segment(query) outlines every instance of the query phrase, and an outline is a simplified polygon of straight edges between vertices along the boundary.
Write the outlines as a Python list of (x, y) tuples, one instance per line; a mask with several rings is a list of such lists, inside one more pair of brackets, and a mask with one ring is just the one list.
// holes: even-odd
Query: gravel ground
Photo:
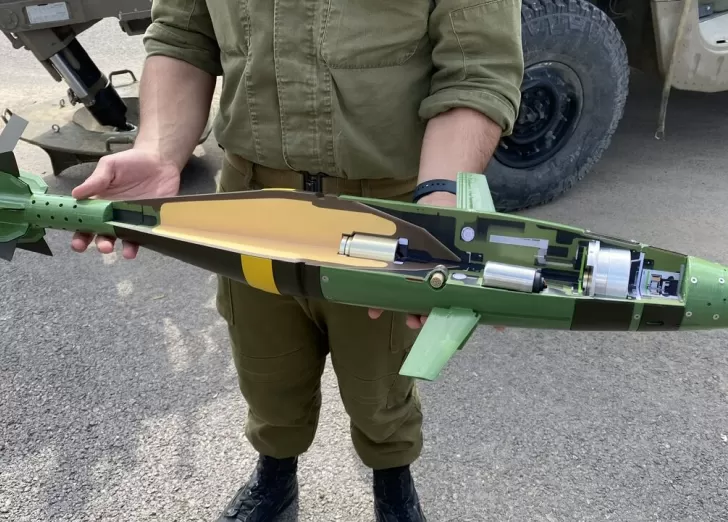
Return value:
[[(227, 499), (247, 477), (255, 458), (243, 435), (245, 405), (239, 394), (223, 324), (214, 310), (214, 280), (211, 274), (146, 251), (131, 263), (117, 255), (75, 254), (69, 248), (70, 235), (49, 233), (54, 259), (19, 251), (0, 271), (0, 521), (214, 520)], [(429, 520), (437, 522), (506, 521), (715, 521), (728, 520), (728, 336), (725, 332), (609, 335), (482, 328), (436, 383), (421, 384), (424, 403), (426, 449), (413, 469)], [(626, 117), (605, 158), (589, 176), (562, 199), (527, 214), (651, 242), (728, 263), (728, 242), (725, 238), (728, 151), (726, 145), (728, 96), (675, 93), (670, 101), (666, 141), (654, 141), (660, 87), (636, 75)], [(315, 443), (300, 465), (301, 499), (284, 520), (372, 522), (369, 472), (361, 466), (349, 442), (348, 423), (331, 370), (324, 374), (324, 412)], [(16, 108), (32, 100), (62, 97), (66, 86), (55, 84), (27, 52), (12, 51), (7, 42), (0, 42), (6, 76), (0, 90), (0, 105)], [(127, 67), (139, 72), (143, 55), (139, 39), (125, 37), (110, 20), (94, 28), (81, 40), (104, 71)], [(201, 148), (185, 175), (185, 193), (211, 189), (221, 156), (211, 141)], [(49, 173), (50, 164), (41, 151), (22, 143), (17, 152), (23, 169)], [(68, 193), (89, 171), (75, 167), (58, 178), (46, 178), (53, 192)]]

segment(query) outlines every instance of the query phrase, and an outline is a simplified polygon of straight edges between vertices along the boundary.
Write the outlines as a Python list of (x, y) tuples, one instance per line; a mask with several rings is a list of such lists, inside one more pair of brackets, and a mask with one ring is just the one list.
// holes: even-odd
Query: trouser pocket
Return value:
[[(225, 153), (223, 157), (221, 170), (216, 189), (217, 193), (245, 191), (250, 190), (252, 186), (253, 171), (253, 167), (252, 163), (241, 159), (236, 161), (234, 166)], [(217, 281), (216, 308), (218, 312), (227, 322), (231, 326), (235, 325), (235, 313), (232, 294), (232, 285), (237, 284), (229, 278), (218, 274)]]

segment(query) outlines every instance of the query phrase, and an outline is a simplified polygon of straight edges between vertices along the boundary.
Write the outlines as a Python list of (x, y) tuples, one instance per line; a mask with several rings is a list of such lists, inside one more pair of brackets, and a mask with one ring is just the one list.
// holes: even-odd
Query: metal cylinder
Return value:
[(488, 261), (485, 265), (483, 272), (483, 286), (533, 293), (542, 291), (545, 287), (543, 278), (539, 269)]
[(396, 253), (399, 242), (397, 238), (388, 238), (373, 236), (362, 234), (355, 234), (351, 236), (347, 235), (343, 235), (340, 243), (339, 254), (355, 258), (377, 260), (389, 262), (394, 262), (396, 259)]
[(595, 253), (596, 261), (589, 261), (593, 265), (587, 281), (588, 285), (587, 289), (591, 295), (598, 297), (615, 298), (626, 298), (629, 293), (629, 287), (630, 273), (632, 264), (630, 251), (625, 249), (598, 248)]
[(90, 113), (101, 125), (113, 127), (121, 131), (128, 131), (134, 129), (127, 120), (127, 107), (110, 81), (98, 68), (77, 40), (73, 39), (68, 44), (66, 48), (49, 59), (59, 74), (67, 83), (75, 95), (87, 108)]
[(57, 71), (73, 91), (79, 99), (84, 100), (90, 96), (86, 87), (83, 83), (81, 79), (77, 74), (64, 59), (64, 58), (60, 53), (50, 57), (50, 61), (56, 67)]
[(448, 272), (447, 268), (441, 265), (439, 265), (430, 273), (428, 281), (431, 287), (435, 289), (439, 289), (443, 287), (447, 281), (448, 276)]

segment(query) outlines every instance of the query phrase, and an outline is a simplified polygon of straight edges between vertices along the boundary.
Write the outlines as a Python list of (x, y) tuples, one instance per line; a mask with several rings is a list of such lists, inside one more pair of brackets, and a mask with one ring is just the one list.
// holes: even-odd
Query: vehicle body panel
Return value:
[[(688, 91), (715, 92), (728, 90), (728, 5), (724, 2), (713, 2), (706, 0), (689, 0), (693, 5), (689, 8), (682, 35), (677, 35), (684, 7), (684, 0), (651, 0), (652, 12), (659, 72), (665, 77), (669, 73), (671, 59), (674, 60), (670, 85), (675, 88)], [(711, 13), (701, 18), (700, 11)], [(673, 56), (676, 40), (678, 44)]]

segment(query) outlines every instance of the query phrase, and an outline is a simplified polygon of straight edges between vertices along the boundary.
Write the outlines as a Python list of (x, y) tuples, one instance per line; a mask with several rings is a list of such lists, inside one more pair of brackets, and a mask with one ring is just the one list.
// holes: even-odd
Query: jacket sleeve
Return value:
[(210, 17), (205, 0), (153, 0), (151, 15), (152, 21), (145, 34), (143, 40), (147, 56), (162, 55), (182, 60), (214, 76), (220, 76), (222, 72), (218, 46)]
[(451, 108), (466, 107), (480, 111), (502, 127), (504, 136), (512, 133), (520, 102), (520, 89), (524, 71), (524, 62), (521, 35), (521, 0), (437, 0), (430, 17), (429, 31), (433, 46), (432, 56), (435, 69), (429, 95), (420, 105), (420, 116), (424, 119), (429, 119)]

